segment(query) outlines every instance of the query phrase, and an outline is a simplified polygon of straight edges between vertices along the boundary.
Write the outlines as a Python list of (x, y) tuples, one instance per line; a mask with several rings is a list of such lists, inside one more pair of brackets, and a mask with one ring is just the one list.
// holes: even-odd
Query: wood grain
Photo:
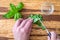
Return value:
[[(41, 5), (43, 4), (39, 3), (24, 3), (25, 7), (24, 5), (24, 9), (30, 9), (37, 10), (41, 10)], [(54, 10), (59, 11), (60, 11), (60, 3), (58, 6), (56, 3), (52, 5), (54, 5)], [(5, 8), (2, 3), (2, 6), (0, 6), (0, 10), (3, 9), (4, 11), (4, 8), (7, 10), (11, 9), (7, 6)], [(29, 4), (31, 5), (28, 5)], [(33, 5), (33, 6), (32, 7), (32, 5)]]
[[(30, 36), (30, 38), (28, 39), (33, 40), (46, 40), (47, 38), (47, 36)], [(5, 39), (8, 40), (15, 40), (12, 38), (1, 37), (0, 39), (3, 40), (5, 40)], [(59, 37), (60, 39), (60, 36)], [(3, 39), (3, 38), (4, 38), (4, 39)]]
[[(9, 8), (9, 5), (11, 3), (15, 4), (16, 6), (19, 2), (23, 2), (25, 6), (24, 6), (24, 9), (22, 10), (22, 14), (23, 14), (24, 18), (27, 18), (27, 16), (29, 16), (30, 14), (41, 14), (43, 17), (44, 21), (43, 21), (44, 24), (47, 28), (49, 31), (55, 31), (60, 36), (60, 0), (49, 0), (49, 2), (53, 3), (54, 4), (54, 7), (55, 9), (54, 10), (55, 10), (52, 15), (47, 16), (47, 15), (44, 15), (41, 13), (41, 11), (39, 11), (41, 8), (42, 3), (44, 3), (44, 2), (48, 2), (48, 0), (0, 0), (0, 40), (15, 40), (13, 39), (12, 29), (15, 22), (14, 19), (7, 19), (2, 16), (7, 13), (6, 13), (10, 8)], [(47, 40), (47, 34), (45, 30), (44, 31), (41, 28), (34, 24), (33, 24), (33, 26), (32, 26), (32, 31), (31, 31), (30, 40)], [(34, 5), (32, 6), (32, 5)], [(26, 15), (28, 15), (26, 16)]]

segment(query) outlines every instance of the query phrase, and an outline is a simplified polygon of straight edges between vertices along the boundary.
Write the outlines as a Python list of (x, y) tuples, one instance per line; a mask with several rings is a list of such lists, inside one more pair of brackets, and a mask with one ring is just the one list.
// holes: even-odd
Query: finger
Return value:
[(13, 33), (14, 32), (22, 21), (24, 19), (18, 19), (15, 24), (13, 28), (12, 29)]
[(60, 40), (60, 38), (57, 38), (57, 40)]
[(15, 24), (13, 28), (13, 30), (17, 29), (18, 25), (19, 26), (23, 19), (18, 19)]
[(24, 29), (27, 34), (30, 35), (32, 27), (32, 25), (27, 29), (28, 30)]
[(18, 19), (15, 24), (14, 26), (18, 27), (22, 21), (24, 19)]
[(27, 32), (28, 36), (29, 35), (31, 34), (31, 30), (32, 28), (31, 26)]
[(55, 32), (51, 32), (51, 40), (57, 40), (57, 36)]
[(24, 19), (18, 28), (18, 30), (23, 27), (24, 27), (24, 26), (29, 19), (25, 19), (25, 21)]
[(29, 20), (28, 20), (23, 29), (25, 30), (29, 30), (30, 26), (31, 27), (33, 20), (31, 19)]

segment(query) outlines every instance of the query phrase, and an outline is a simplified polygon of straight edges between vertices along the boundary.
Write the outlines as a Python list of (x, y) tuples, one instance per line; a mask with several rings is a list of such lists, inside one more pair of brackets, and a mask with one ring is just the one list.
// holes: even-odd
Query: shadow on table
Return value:
[[(43, 16), (43, 20), (46, 21), (60, 21), (60, 15), (48, 15), (50, 16), (46, 15), (41, 15)], [(31, 14), (23, 14), (24, 18), (25, 18)]]
[[(46, 21), (60, 21), (60, 15), (48, 15), (50, 16), (46, 15), (42, 15), (45, 22)], [(23, 17), (26, 18), (31, 14), (25, 14), (24, 12)], [(7, 19), (3, 17), (3, 15), (0, 15), (0, 20), (3, 19)], [(13, 19), (12, 17), (11, 19)]]
[(4, 37), (0, 37), (0, 40), (15, 40), (12, 38)]
[(6, 37), (0, 37), (0, 40), (8, 40), (8, 38)]

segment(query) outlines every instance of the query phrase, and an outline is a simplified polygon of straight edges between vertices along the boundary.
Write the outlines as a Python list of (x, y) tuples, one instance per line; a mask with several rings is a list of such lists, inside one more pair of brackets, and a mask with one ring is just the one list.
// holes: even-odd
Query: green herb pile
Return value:
[(24, 5), (21, 1), (16, 7), (14, 4), (10, 4), (10, 9), (4, 16), (4, 17), (9, 19), (10, 18), (14, 18), (16, 20), (20, 18), (22, 18), (22, 16), (21, 12), (18, 11), (21, 11), (23, 9)]
[[(10, 9), (4, 16), (4, 17), (9, 19), (10, 18), (14, 18), (15, 20), (19, 20), (17, 19), (22, 18), (22, 16), (21, 12), (18, 11), (21, 11), (23, 9), (24, 5), (21, 1), (16, 7), (14, 4), (10, 4)], [(33, 23), (38, 25), (39, 26), (44, 30), (46, 29), (42, 24), (43, 19), (42, 15), (38, 14), (32, 14), (27, 18), (29, 18), (33, 19)]]
[(32, 14), (28, 17), (33, 19), (33, 23), (36, 24), (44, 30), (47, 29), (43, 26), (45, 25), (42, 25), (43, 18), (42, 15), (38, 14)]

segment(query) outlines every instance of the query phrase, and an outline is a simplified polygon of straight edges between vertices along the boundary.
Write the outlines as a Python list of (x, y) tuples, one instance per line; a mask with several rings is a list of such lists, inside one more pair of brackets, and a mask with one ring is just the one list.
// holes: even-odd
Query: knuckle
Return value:
[(24, 29), (20, 29), (20, 32), (24, 33), (26, 31)]

